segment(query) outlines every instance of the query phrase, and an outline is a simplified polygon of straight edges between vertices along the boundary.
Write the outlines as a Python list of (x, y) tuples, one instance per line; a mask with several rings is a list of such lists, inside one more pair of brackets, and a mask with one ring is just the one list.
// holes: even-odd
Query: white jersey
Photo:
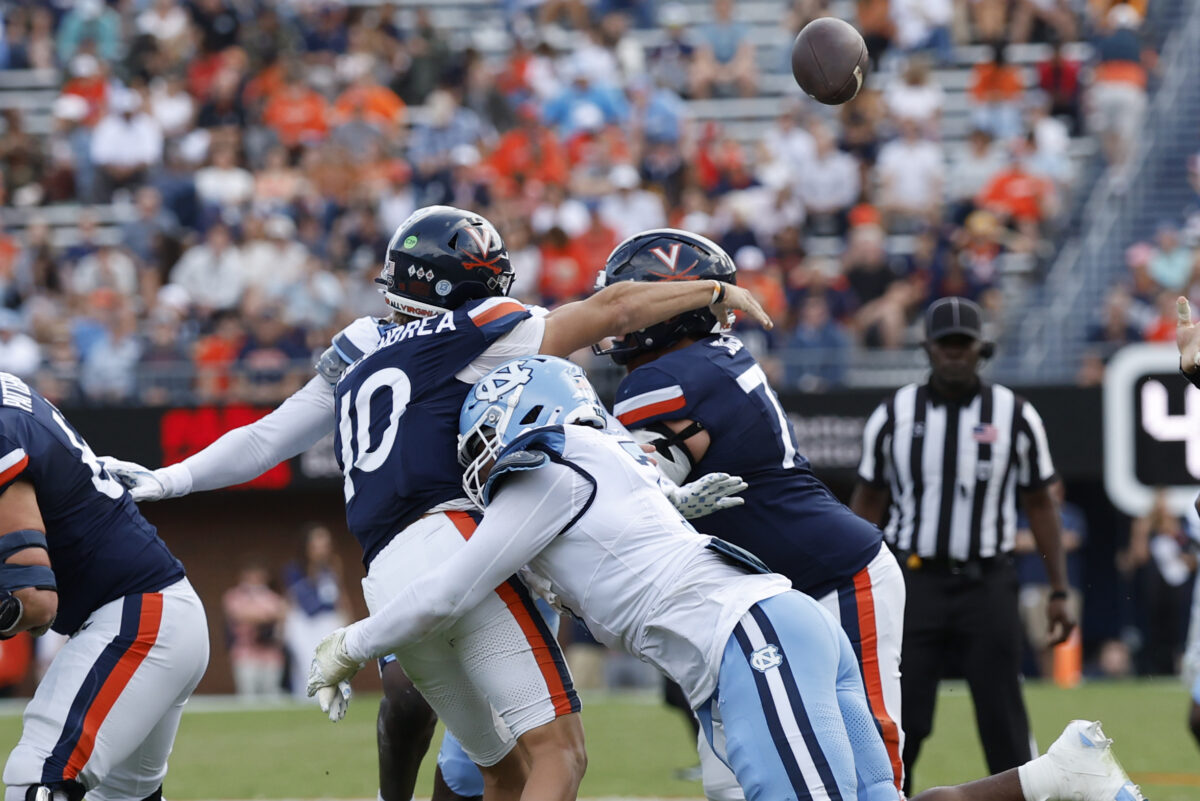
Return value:
[(406, 587), (388, 605), (350, 627), (345, 643), (351, 657), (364, 660), (384, 654), (449, 625), (525, 564), (535, 573), (534, 581), (552, 600), (581, 618), (598, 641), (627, 651), (652, 664), (682, 686), (694, 708), (713, 695), (726, 642), (738, 620), (757, 602), (791, 589), (789, 581), (781, 575), (753, 573), (709, 549), (712, 538), (698, 533), (675, 511), (660, 489), (657, 471), (634, 442), (612, 434), (576, 426), (543, 428), (515, 442), (508, 452), (523, 451), (528, 457), (524, 465), (504, 474), (496, 484), (482, 523), (454, 559)]

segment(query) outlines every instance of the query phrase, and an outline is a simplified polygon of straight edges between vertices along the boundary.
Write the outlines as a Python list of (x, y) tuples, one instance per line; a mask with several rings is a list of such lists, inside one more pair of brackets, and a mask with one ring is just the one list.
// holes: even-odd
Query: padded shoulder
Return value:
[(535, 430), (517, 438), (503, 453), (492, 468), (484, 487), (482, 495), (485, 504), (490, 503), (492, 493), (498, 485), (499, 480), (504, 476), (519, 472), (537, 469), (551, 462), (554, 456), (561, 456), (565, 436), (560, 426), (555, 426)]

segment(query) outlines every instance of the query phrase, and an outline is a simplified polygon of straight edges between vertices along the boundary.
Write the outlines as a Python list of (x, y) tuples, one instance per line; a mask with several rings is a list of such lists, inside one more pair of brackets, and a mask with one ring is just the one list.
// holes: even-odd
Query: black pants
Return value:
[(1032, 757), (1029, 726), (1020, 686), (1021, 628), (1018, 607), (1018, 583), (1010, 558), (993, 560), (981, 569), (962, 573), (931, 566), (904, 570), (907, 594), (901, 667), (902, 713), (906, 741), (902, 752), (906, 771), (905, 794), (910, 794), (914, 765), (924, 739), (931, 733), (938, 684), (948, 665), (959, 665), (968, 683), (976, 711), (977, 726), (991, 775), (1023, 764)]

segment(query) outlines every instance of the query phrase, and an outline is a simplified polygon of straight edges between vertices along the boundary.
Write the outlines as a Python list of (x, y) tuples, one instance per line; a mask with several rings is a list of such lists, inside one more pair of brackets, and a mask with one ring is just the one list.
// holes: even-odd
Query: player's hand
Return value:
[(1068, 608), (1066, 598), (1050, 599), (1047, 608), (1047, 632), (1049, 636), (1049, 645), (1054, 646), (1066, 641), (1070, 635), (1076, 624)]
[(341, 681), (335, 686), (323, 686), (317, 690), (316, 697), (322, 712), (327, 713), (331, 722), (338, 722), (345, 716), (352, 693), (349, 681)]
[(1188, 373), (1195, 372), (1200, 365), (1197, 360), (1200, 356), (1200, 326), (1192, 321), (1189, 301), (1181, 295), (1177, 300), (1177, 317), (1176, 340), (1181, 357), (1181, 368)]
[(723, 302), (710, 306), (718, 321), (725, 321), (732, 311), (742, 311), (765, 329), (773, 329), (774, 323), (753, 295), (747, 289), (733, 285), (726, 285), (726, 296)]
[(307, 695), (312, 698), (323, 688), (332, 688), (352, 678), (360, 668), (360, 664), (348, 655), (345, 646), (346, 627), (338, 629), (323, 639), (316, 648), (310, 667), (307, 683)]
[(139, 464), (114, 458), (109, 456), (103, 456), (98, 458), (106, 471), (124, 485), (135, 502), (155, 501), (174, 496), (170, 494), (167, 486), (156, 474), (156, 472)]
[(693, 519), (744, 504), (744, 499), (732, 496), (746, 489), (748, 485), (740, 477), (718, 472), (706, 474), (695, 481), (677, 487), (667, 486), (666, 494), (680, 514), (687, 519)]

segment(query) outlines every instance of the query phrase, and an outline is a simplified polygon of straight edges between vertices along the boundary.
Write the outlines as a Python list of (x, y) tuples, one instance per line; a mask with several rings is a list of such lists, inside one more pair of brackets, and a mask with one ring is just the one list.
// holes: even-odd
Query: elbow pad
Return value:
[(19, 530), (0, 536), (0, 592), (10, 592), (31, 587), (44, 590), (57, 590), (56, 580), (52, 568), (42, 565), (25, 565), (7, 564), (4, 560), (17, 552), (30, 547), (37, 547), (48, 550), (44, 533), (34, 530)]
[(660, 473), (676, 485), (683, 485), (695, 467), (695, 463), (690, 452), (682, 441), (703, 429), (701, 425), (694, 424), (684, 431), (677, 434), (661, 422), (631, 432), (637, 443), (651, 446), (656, 450), (651, 456), (656, 462), (656, 466)]

